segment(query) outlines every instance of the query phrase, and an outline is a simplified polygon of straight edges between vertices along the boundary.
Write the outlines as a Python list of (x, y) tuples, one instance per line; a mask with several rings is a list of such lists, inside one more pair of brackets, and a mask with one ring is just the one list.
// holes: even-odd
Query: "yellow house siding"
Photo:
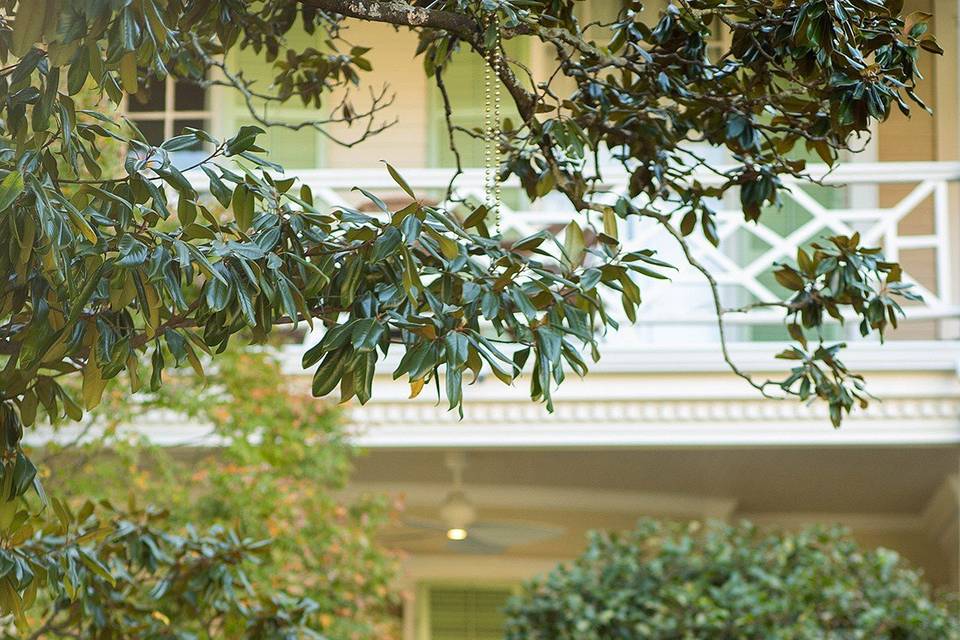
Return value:
[[(912, 117), (904, 116), (898, 109), (894, 108), (888, 121), (880, 125), (878, 135), (878, 160), (883, 161), (927, 161), (937, 159), (936, 146), (937, 128), (936, 117), (931, 117), (918, 108), (914, 108)], [(936, 86), (938, 79), (934, 56), (924, 53), (920, 58), (920, 67), (925, 79), (921, 83), (917, 93), (930, 107), (936, 109)], [(933, 0), (912, 0), (903, 11), (931, 11), (935, 9)]]
[[(383, 165), (379, 162), (384, 159), (399, 167), (422, 167), (427, 165), (428, 81), (422, 67), (422, 57), (415, 57), (417, 37), (409, 32), (396, 30), (390, 25), (350, 22), (346, 37), (359, 45), (373, 47), (366, 55), (373, 66), (373, 71), (361, 74), (361, 81), (377, 89), (387, 83), (394, 96), (394, 103), (381, 114), (381, 120), (391, 121), (396, 118), (398, 123), (350, 150), (331, 144), (327, 145), (326, 166), (336, 168), (372, 168)], [(363, 89), (356, 92), (355, 107), (361, 111), (368, 102), (367, 95)], [(359, 126), (355, 124), (352, 128), (340, 127), (331, 128), (331, 132), (339, 136), (347, 136)]]
[[(924, 78), (917, 93), (934, 112), (933, 118), (919, 108), (914, 108), (911, 117), (907, 117), (894, 108), (888, 121), (879, 126), (877, 138), (877, 159), (882, 162), (939, 160), (939, 128), (953, 129), (940, 121), (946, 116), (937, 113), (938, 82), (948, 80), (940, 77), (939, 64), (931, 54), (920, 55), (920, 67)], [(922, 284), (935, 291), (937, 287), (935, 253), (929, 249), (903, 250), (899, 258), (906, 270)], [(933, 200), (931, 196), (916, 207), (899, 225), (900, 232), (906, 234), (928, 234), (934, 231)], [(917, 322), (902, 326), (896, 333), (898, 339), (920, 339), (936, 337), (937, 329), (936, 322)], [(908, 194), (916, 184), (884, 185), (879, 187), (878, 204), (882, 207), (893, 206)], [(935, 12), (934, 0), (913, 0), (906, 3), (905, 12), (918, 11)]]

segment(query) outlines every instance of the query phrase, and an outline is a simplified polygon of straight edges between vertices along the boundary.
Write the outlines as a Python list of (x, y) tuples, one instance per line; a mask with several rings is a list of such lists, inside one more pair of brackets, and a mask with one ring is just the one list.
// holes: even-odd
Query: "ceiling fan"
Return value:
[(445, 536), (449, 550), (459, 553), (497, 554), (512, 546), (543, 541), (561, 536), (566, 529), (551, 524), (513, 520), (497, 521), (487, 521), (479, 518), (477, 508), (463, 488), (463, 472), (466, 465), (466, 455), (461, 452), (449, 452), (445, 459), (445, 466), (450, 470), (452, 477), (452, 486), (439, 507), (437, 519), (406, 517), (401, 520), (407, 528), (418, 530), (411, 535), (393, 536), (394, 541), (411, 540), (428, 540), (434, 537)]

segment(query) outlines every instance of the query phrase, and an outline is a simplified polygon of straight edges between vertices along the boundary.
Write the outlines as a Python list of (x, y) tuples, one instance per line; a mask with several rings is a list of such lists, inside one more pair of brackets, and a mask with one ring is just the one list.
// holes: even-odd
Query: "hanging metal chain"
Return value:
[(484, 66), (484, 178), (485, 204), (494, 217), (497, 236), (501, 231), (501, 217), (500, 206), (502, 193), (500, 175), (500, 165), (502, 157), (500, 144), (501, 126), (501, 83), (499, 79), (503, 62), (500, 47), (499, 21), (494, 10), (483, 15), (486, 32), (493, 31), (493, 38), (485, 38), (488, 45), (486, 53), (487, 62)]

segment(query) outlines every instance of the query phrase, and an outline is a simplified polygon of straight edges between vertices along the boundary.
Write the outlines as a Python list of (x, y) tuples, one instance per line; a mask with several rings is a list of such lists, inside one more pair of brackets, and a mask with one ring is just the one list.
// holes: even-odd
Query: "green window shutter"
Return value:
[(502, 640), (505, 620), (504, 607), (512, 592), (505, 588), (484, 588), (436, 586), (429, 589), (429, 640)]
[[(325, 149), (323, 136), (311, 127), (304, 127), (296, 131), (279, 126), (269, 128), (266, 134), (259, 137), (258, 142), (267, 152), (266, 158), (288, 169), (308, 169), (322, 167)], [(251, 89), (263, 93), (273, 93), (270, 85), (275, 75), (272, 64), (263, 60), (263, 52), (257, 54), (251, 49), (244, 49), (231, 54), (230, 68), (234, 72), (242, 71), (244, 79), (255, 82)], [(253, 100), (259, 116), (271, 121), (295, 124), (317, 119), (320, 114), (312, 107), (306, 107), (295, 97), (286, 102), (265, 104), (263, 100)], [(243, 125), (259, 125), (251, 116), (244, 98), (238, 91), (228, 89), (225, 107), (225, 133), (232, 135)], [(319, 33), (311, 35), (295, 27), (288, 36), (288, 47), (301, 51), (310, 45), (319, 50), (324, 48), (323, 39)]]
[[(461, 49), (454, 54), (443, 77), (453, 112), (452, 120), (455, 125), (469, 129), (482, 129), (484, 124), (484, 101), (485, 97), (484, 70), (485, 61), (472, 51)], [(428, 102), (429, 115), (428, 156), (431, 167), (455, 167), (455, 160), (449, 144), (443, 101), (434, 79), (430, 77), (428, 88), (430, 98)], [(464, 167), (482, 167), (484, 163), (482, 141), (462, 132), (456, 132), (454, 138)], [(517, 122), (519, 117), (514, 104), (506, 90), (501, 85), (501, 112), (503, 118), (510, 118)], [(527, 58), (525, 44), (509, 41), (505, 46), (510, 57), (526, 64)]]

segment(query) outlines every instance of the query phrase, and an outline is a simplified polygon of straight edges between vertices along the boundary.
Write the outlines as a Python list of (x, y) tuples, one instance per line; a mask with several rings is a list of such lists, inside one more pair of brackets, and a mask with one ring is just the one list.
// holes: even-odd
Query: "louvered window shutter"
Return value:
[(466, 588), (442, 586), (429, 588), (429, 640), (502, 640), (505, 617), (503, 609), (508, 599), (512, 594), (509, 589)]

